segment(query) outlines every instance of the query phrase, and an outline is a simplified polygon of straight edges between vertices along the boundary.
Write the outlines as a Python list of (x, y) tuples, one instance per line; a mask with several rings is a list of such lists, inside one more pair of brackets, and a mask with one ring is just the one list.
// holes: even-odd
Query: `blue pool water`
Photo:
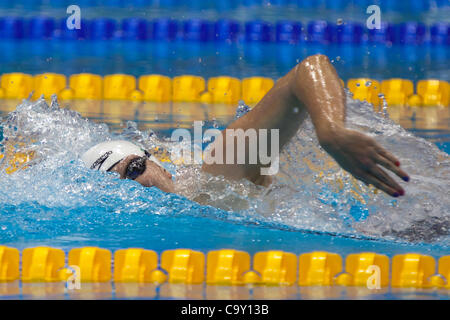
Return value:
[[(81, 101), (61, 102), (61, 108), (38, 102), (0, 100), (0, 148), (2, 152), (12, 145), (19, 152), (36, 152), (27, 169), (5, 174), (6, 160), (0, 158), (0, 244), (21, 249), (43, 245), (69, 250), (77, 247), (96, 246), (112, 250), (135, 247), (155, 250), (158, 254), (167, 249), (187, 248), (206, 252), (213, 249), (231, 248), (254, 253), (267, 250), (281, 250), (298, 254), (320, 250), (346, 255), (355, 252), (371, 251), (388, 255), (416, 252), (439, 258), (450, 253), (450, 109), (443, 107), (413, 108), (388, 108), (387, 113), (374, 113), (372, 106), (348, 98), (348, 126), (369, 134), (400, 158), (402, 165), (412, 178), (405, 186), (406, 197), (392, 199), (352, 179), (336, 166), (318, 145), (311, 123), (307, 121), (282, 155), (282, 171), (272, 187), (265, 190), (244, 181), (230, 182), (200, 173), (195, 167), (178, 167), (176, 173), (180, 194), (166, 194), (155, 188), (144, 188), (137, 183), (85, 169), (79, 156), (92, 145), (108, 139), (125, 138), (149, 148), (160, 145), (171, 151), (178, 151), (181, 146), (168, 140), (175, 128), (191, 128), (194, 120), (202, 120), (206, 128), (224, 128), (234, 119), (237, 106), (206, 105), (198, 103), (143, 103), (112, 101), (89, 102)], [(318, 53), (327, 54), (342, 80), (363, 77), (379, 80), (401, 78), (414, 81), (433, 78), (450, 81), (448, 40), (449, 0), (399, 1), (372, 1), (381, 5), (383, 20), (396, 28), (394, 41), (385, 41), (383, 32), (359, 34), (348, 26), (364, 26), (368, 16), (365, 12), (367, 1), (305, 1), (301, 0), (191, 1), (79, 1), (83, 19), (96, 20), (97, 30), (90, 26), (85, 40), (66, 39), (67, 34), (59, 29), (67, 17), (65, 0), (12, 2), (0, 0), (0, 73), (21, 72), (31, 74), (53, 72), (68, 75), (85, 72), (102, 75), (121, 73), (135, 75), (160, 74), (172, 77), (185, 74), (199, 75), (205, 78), (225, 75), (240, 78), (262, 76), (278, 79), (307, 56)], [(239, 23), (241, 30), (236, 39), (206, 37), (193, 27), (200, 22), (210, 27), (219, 21)], [(448, 298), (448, 292), (386, 292), (370, 296), (374, 299), (417, 298)], [(138, 40), (122, 30), (124, 18), (146, 19), (149, 33)], [(300, 26), (294, 41), (279, 40), (278, 25), (288, 26), (293, 22)], [(168, 16), (179, 24), (170, 37), (154, 28)], [(333, 40), (325, 44), (326, 32), (310, 30), (310, 23), (320, 25), (325, 18), (334, 31)], [(104, 292), (120, 297), (119, 284), (106, 283)], [(155, 290), (157, 298), (176, 297), (164, 292), (167, 283)], [(318, 288), (327, 291), (314, 297), (342, 297), (328, 288)], [(262, 297), (270, 297), (270, 290), (291, 290), (260, 287), (252, 292), (268, 290)], [(338, 28), (346, 28), (348, 39), (339, 39)], [(431, 28), (440, 22), (444, 27), (437, 36)], [(298, 298), (296, 292), (275, 298)], [(15, 297), (26, 297), (26, 285), (20, 284), (23, 294)], [(256, 26), (261, 23), (269, 32), (260, 32)], [(113, 27), (101, 29), (105, 21)], [(48, 284), (27, 284), (39, 288)], [(200, 292), (194, 299), (208, 296)], [(206, 141), (197, 141), (199, 145), (206, 146)], [(354, 288), (348, 288), (347, 298)]]
[(395, 46), (389, 47), (378, 45), (297, 45), (266, 43), (249, 43), (244, 45), (239, 43), (195, 43), (183, 41), (170, 42), (114, 41), (81, 41), (75, 42), (31, 40), (16, 41), (0, 40), (1, 73), (15, 72), (19, 71), (32, 74), (51, 72), (61, 73), (67, 75), (84, 72), (103, 75), (117, 73), (131, 74), (137, 76), (148, 74), (163, 74), (171, 77), (186, 74), (193, 74), (207, 78), (220, 75), (225, 75), (241, 78), (256, 76), (263, 76), (277, 79), (286, 73), (296, 64), (308, 56), (317, 53), (327, 54), (342, 79), (365, 77), (380, 80), (399, 77), (416, 81), (423, 79), (434, 78), (449, 81), (449, 50), (444, 46)]
[[(296, 253), (322, 250), (345, 254), (364, 251), (374, 251), (392, 256), (399, 253), (418, 252), (437, 257), (448, 254), (449, 237), (448, 226), (449, 158), (431, 143), (413, 136), (391, 121), (374, 113), (368, 104), (354, 101), (349, 104), (349, 122), (361, 130), (371, 132), (382, 144), (396, 148), (393, 152), (399, 156), (406, 170), (411, 173), (412, 181), (406, 186), (407, 196), (394, 201), (383, 195), (374, 195), (362, 184), (352, 187), (352, 182), (340, 170), (325, 167), (309, 123), (305, 125), (298, 137), (300, 142), (295, 142), (286, 149), (289, 154), (300, 159), (306, 155), (330, 177), (329, 181), (318, 181), (315, 173), (307, 169), (304, 162), (289, 162), (300, 179), (278, 184), (281, 190), (272, 189), (273, 195), (267, 195), (244, 182), (226, 183), (191, 172), (194, 176), (193, 183), (218, 190), (206, 192), (215, 200), (206, 205), (200, 205), (189, 197), (164, 193), (155, 188), (144, 188), (135, 182), (88, 170), (81, 163), (79, 156), (91, 144), (118, 136), (140, 142), (149, 147), (158, 141), (170, 147), (164, 138), (171, 130), (167, 128), (158, 132), (162, 140), (154, 140), (154, 135), (147, 129), (138, 130), (139, 118), (111, 131), (105, 123), (110, 115), (106, 111), (95, 120), (86, 120), (73, 111), (49, 107), (42, 101), (36, 103), (26, 103), (5, 117), (2, 123), (4, 146), (8, 141), (23, 142), (25, 146), (16, 144), (20, 151), (34, 150), (40, 155), (30, 168), (8, 175), (2, 171), (1, 176), (0, 243), (21, 249), (41, 245), (46, 245), (66, 249), (84, 246), (97, 246), (114, 250), (121, 248), (140, 247), (160, 251), (176, 248), (190, 248), (205, 252), (212, 249), (229, 248), (241, 249), (251, 253), (272, 249), (278, 249)], [(334, 179), (344, 179), (345, 189), (336, 192)], [(444, 151), (449, 149), (448, 140), (441, 140), (439, 145)], [(257, 195), (245, 202), (249, 195), (241, 191), (246, 188)], [(352, 190), (360, 193), (360, 197), (352, 197)], [(156, 127), (165, 121), (161, 115), (162, 120), (154, 122)], [(284, 188), (285, 183), (295, 190)]]

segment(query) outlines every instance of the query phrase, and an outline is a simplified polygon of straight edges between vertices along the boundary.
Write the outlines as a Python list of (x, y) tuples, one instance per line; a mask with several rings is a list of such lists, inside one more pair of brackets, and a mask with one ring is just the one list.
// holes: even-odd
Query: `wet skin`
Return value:
[[(304, 60), (278, 81), (274, 86), (252, 110), (229, 125), (226, 129), (253, 129), (258, 130), (279, 129), (279, 145), (280, 149), (295, 135), (301, 124), (309, 114), (314, 125), (316, 134), (320, 144), (327, 153), (332, 156), (342, 168), (364, 183), (372, 185), (391, 196), (396, 197), (405, 195), (405, 189), (386, 172), (390, 171), (407, 183), (410, 179), (407, 173), (401, 169), (399, 160), (392, 154), (380, 145), (371, 137), (345, 127), (346, 97), (344, 90), (336, 71), (326, 56), (318, 54), (309, 57)], [(236, 161), (232, 164), (226, 164), (226, 150), (235, 148), (235, 138), (228, 139), (224, 129), (221, 139), (214, 140), (211, 155), (222, 148), (222, 162), (203, 163), (202, 170), (214, 175), (221, 175), (228, 179), (237, 180), (245, 178), (256, 184), (266, 186), (270, 185), (270, 177), (261, 175), (260, 170), (264, 165), (260, 163), (254, 164), (240, 164)], [(154, 186), (166, 192), (174, 192), (174, 185), (168, 172), (152, 161), (146, 160), (147, 167), (144, 173), (134, 180), (147, 187)], [(129, 156), (113, 168), (123, 179), (128, 164), (135, 156)], [(249, 148), (247, 143), (245, 151), (246, 155), (245, 159), (249, 159)], [(235, 159), (238, 152), (234, 152)]]
[[(166, 170), (151, 160), (147, 159), (146, 162), (146, 170), (134, 180), (138, 182), (142, 185), (146, 187), (156, 187), (165, 192), (174, 193), (174, 184), (172, 179), (172, 175)], [(126, 179), (125, 171), (127, 167), (132, 160), (140, 157), (136, 155), (130, 155), (121, 161), (110, 170), (119, 173), (121, 179)]]
[[(405, 181), (410, 181), (407, 173), (401, 169), (399, 160), (370, 137), (354, 130), (347, 129), (345, 125), (346, 113), (346, 95), (336, 71), (327, 57), (323, 55), (318, 54), (309, 57), (304, 60), (278, 81), (274, 86), (251, 111), (229, 125), (226, 129), (241, 129), (245, 131), (249, 129), (279, 129), (279, 145), (280, 149), (294, 136), (308, 115), (312, 120), (319, 143), (328, 154), (332, 156), (342, 168), (364, 183), (372, 185), (391, 196), (396, 197), (405, 195), (405, 189), (387, 173), (386, 169)], [(245, 178), (257, 184), (262, 184), (263, 178), (260, 173), (261, 164), (226, 164), (222, 160), (223, 164), (211, 163), (203, 163), (202, 170), (213, 174), (236, 180)], [(212, 153), (217, 149), (222, 148), (223, 159), (226, 159), (226, 150), (234, 145), (233, 137), (229, 140), (223, 130), (221, 139), (216, 139), (213, 143)], [(249, 149), (246, 145), (246, 160), (249, 154)]]

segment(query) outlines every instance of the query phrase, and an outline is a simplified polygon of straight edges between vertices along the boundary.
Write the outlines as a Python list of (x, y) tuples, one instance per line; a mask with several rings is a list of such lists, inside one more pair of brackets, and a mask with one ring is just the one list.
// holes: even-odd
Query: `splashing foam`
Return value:
[[(342, 170), (319, 146), (311, 121), (307, 120), (297, 134), (281, 153), (280, 172), (270, 188), (258, 187), (247, 181), (232, 182), (202, 172), (198, 166), (178, 166), (176, 170), (177, 190), (180, 195), (166, 194), (154, 188), (143, 188), (134, 181), (119, 180), (114, 173), (105, 174), (86, 169), (79, 158), (81, 154), (94, 144), (107, 140), (125, 138), (148, 148), (159, 145), (174, 153), (182, 148), (182, 143), (173, 143), (166, 139), (158, 139), (152, 131), (140, 132), (132, 121), (121, 133), (110, 132), (107, 124), (98, 124), (83, 118), (76, 112), (59, 108), (55, 98), (49, 107), (43, 99), (36, 102), (25, 101), (1, 123), (3, 137), (0, 148), (6, 150), (9, 145), (19, 152), (34, 152), (35, 156), (26, 169), (6, 175), (7, 156), (0, 160), (0, 201), (3, 207), (0, 211), (1, 238), (12, 237), (42, 229), (44, 221), (56, 222), (67, 218), (71, 208), (104, 208), (104, 214), (144, 213), (174, 215), (185, 214), (223, 219), (237, 223), (264, 223), (275, 227), (341, 234), (354, 237), (370, 237), (382, 239), (449, 243), (450, 225), (450, 158), (430, 142), (412, 135), (390, 120), (373, 112), (371, 105), (348, 98), (348, 127), (370, 135), (399, 158), (403, 167), (412, 177), (406, 188), (407, 195), (399, 199), (393, 199), (361, 183)], [(75, 219), (71, 228), (89, 227), (93, 220), (100, 221), (102, 217), (92, 217), (87, 213)], [(13, 212), (16, 228), (9, 227)], [(241, 105), (237, 110), (240, 117), (244, 112)]]

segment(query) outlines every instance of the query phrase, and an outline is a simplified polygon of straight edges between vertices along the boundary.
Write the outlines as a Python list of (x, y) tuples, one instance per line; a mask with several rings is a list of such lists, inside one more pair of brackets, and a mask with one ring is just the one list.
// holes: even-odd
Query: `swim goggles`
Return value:
[[(137, 157), (132, 159), (128, 164), (125, 170), (125, 178), (132, 180), (134, 180), (144, 173), (146, 169), (146, 160), (152, 160), (153, 157), (151, 157), (150, 153), (144, 150), (145, 154), (145, 156)], [(115, 165), (115, 164), (108, 170), (109, 172)]]

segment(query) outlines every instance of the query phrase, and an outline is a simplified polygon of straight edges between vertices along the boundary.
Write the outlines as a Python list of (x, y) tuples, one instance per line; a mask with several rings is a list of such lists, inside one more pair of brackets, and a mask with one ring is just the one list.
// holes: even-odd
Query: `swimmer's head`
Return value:
[(115, 140), (98, 144), (87, 151), (82, 155), (81, 159), (90, 169), (102, 171), (113, 171), (119, 173), (122, 180), (126, 178), (134, 180), (147, 187), (155, 186), (165, 192), (174, 192), (174, 188), (171, 174), (165, 170), (157, 159), (146, 151), (132, 143), (124, 140)]

